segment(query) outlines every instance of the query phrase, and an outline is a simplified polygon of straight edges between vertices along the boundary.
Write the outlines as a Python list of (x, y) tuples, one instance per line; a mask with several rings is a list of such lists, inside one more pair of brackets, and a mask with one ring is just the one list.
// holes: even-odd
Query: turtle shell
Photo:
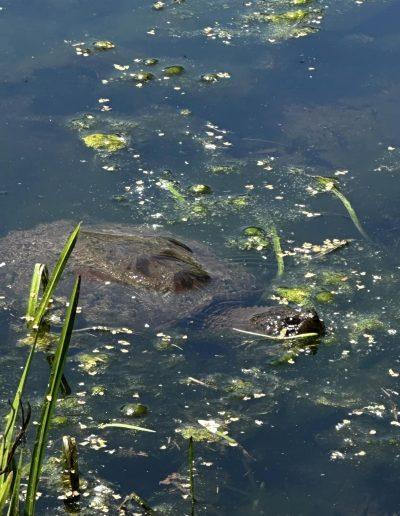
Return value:
[[(204, 244), (194, 241), (182, 242), (171, 234), (157, 231), (147, 226), (109, 225), (83, 226), (77, 243), (69, 261), (67, 270), (56, 292), (55, 298), (69, 295), (72, 277), (79, 273), (82, 277), (81, 295), (79, 302), (84, 318), (92, 324), (105, 325), (115, 324), (133, 327), (153, 326), (162, 327), (173, 322), (194, 316), (212, 303), (231, 299), (238, 300), (248, 295), (255, 287), (254, 277), (238, 265), (220, 259)], [(5, 264), (0, 270), (0, 294), (4, 294), (6, 302), (10, 302), (21, 311), (27, 300), (34, 263), (44, 263), (50, 267), (54, 265), (74, 224), (66, 220), (40, 225), (32, 229), (13, 231), (0, 240), (0, 262)]]

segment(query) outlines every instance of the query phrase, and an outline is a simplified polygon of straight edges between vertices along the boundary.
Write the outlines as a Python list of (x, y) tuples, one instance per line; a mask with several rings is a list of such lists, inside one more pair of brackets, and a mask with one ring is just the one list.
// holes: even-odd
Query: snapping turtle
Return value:
[[(160, 327), (195, 315), (210, 305), (225, 301), (244, 300), (255, 288), (255, 278), (238, 265), (219, 260), (205, 245), (194, 241), (183, 243), (167, 234), (161, 235), (148, 226), (104, 225), (82, 229), (68, 265), (69, 273), (62, 280), (57, 293), (66, 294), (69, 290), (71, 272), (80, 274), (82, 278), (80, 305), (87, 321), (94, 324), (142, 327), (147, 325)], [(7, 302), (7, 286), (18, 301), (26, 301), (33, 265), (38, 262), (53, 266), (72, 227), (69, 222), (60, 221), (41, 225), (31, 230), (11, 232), (0, 241), (0, 261), (6, 264), (0, 268), (0, 293), (4, 291)], [(314, 311), (277, 306), (228, 309), (223, 316), (211, 316), (211, 327), (230, 327), (235, 326), (272, 335), (282, 335), (283, 328), (288, 335), (315, 331), (322, 334), (323, 325)]]
[(311, 333), (316, 333), (321, 336), (325, 331), (325, 326), (314, 309), (310, 309), (299, 307), (291, 307), (283, 305), (276, 306), (264, 306), (242, 307), (230, 309), (221, 314), (211, 317), (210, 326), (216, 329), (230, 328), (234, 327), (242, 330), (261, 333), (273, 337), (283, 337), (287, 338), (302, 334)]
[[(79, 304), (82, 308), (82, 313), (88, 322), (103, 325), (121, 325), (139, 328), (145, 325), (160, 327), (194, 315), (215, 302), (231, 299), (241, 299), (256, 289), (253, 276), (237, 265), (219, 260), (206, 245), (193, 241), (183, 243), (166, 234), (161, 235), (156, 231), (146, 226), (114, 225), (103, 225), (82, 228), (75, 248), (70, 258), (67, 271), (78, 273), (83, 277)], [(26, 302), (34, 263), (38, 262), (53, 266), (73, 226), (67, 220), (52, 223), (40, 225), (30, 230), (12, 231), (0, 241), (0, 261), (6, 264), (0, 268), (0, 295), (4, 295), (6, 302), (13, 296), (13, 301)], [(70, 289), (70, 274), (66, 273), (55, 295), (66, 295)]]

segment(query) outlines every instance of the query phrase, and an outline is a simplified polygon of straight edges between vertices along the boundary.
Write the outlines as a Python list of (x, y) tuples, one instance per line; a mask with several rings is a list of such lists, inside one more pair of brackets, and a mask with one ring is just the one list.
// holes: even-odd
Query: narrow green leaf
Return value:
[(369, 240), (369, 238), (362, 226), (355, 211), (350, 202), (340, 189), (340, 185), (337, 179), (331, 177), (317, 176), (313, 176), (316, 181), (318, 188), (325, 192), (330, 192), (338, 198), (342, 203), (349, 215), (353, 223), (364, 239)]
[(272, 241), (274, 251), (276, 259), (278, 271), (277, 269), (277, 276), (279, 277), (283, 275), (284, 271), (284, 264), (283, 253), (280, 241), (280, 238), (274, 225), (270, 229), (270, 237)]
[(36, 263), (34, 267), (34, 272), (33, 272), (30, 290), (27, 309), (26, 316), (29, 325), (34, 319), (36, 313), (39, 297), (41, 285), (42, 286), (44, 291), (47, 287), (48, 277), (48, 270), (45, 264)]
[(42, 411), (31, 462), (26, 500), (25, 516), (34, 516), (37, 489), (47, 442), (47, 436), (51, 419), (56, 403), (68, 349), (73, 327), (79, 295), (80, 283), (81, 280), (79, 276), (75, 282), (70, 298), (68, 309), (59, 342), (56, 351), (50, 377), (48, 388), (42, 406)]
[(13, 472), (10, 472), (7, 476), (5, 481), (1, 487), (0, 488), (0, 513), (1, 515), (5, 506), (6, 502), (10, 495), (12, 481), (14, 476)]
[(21, 448), (19, 459), (16, 468), (15, 475), (15, 479), (13, 484), (11, 498), (8, 509), (7, 516), (19, 516), (20, 512), (19, 508), (20, 504), (20, 498), (19, 500), (20, 492), (20, 485), (22, 473), (23, 463), (23, 448)]
[(168, 191), (175, 200), (180, 204), (186, 204), (186, 200), (185, 198), (181, 193), (178, 188), (173, 182), (173, 181), (166, 179), (160, 179), (159, 181), (160, 187)]
[(342, 203), (347, 211), (353, 223), (363, 238), (367, 240), (369, 239), (368, 235), (366, 234), (356, 213), (350, 202), (340, 190), (336, 186), (330, 191), (338, 198), (339, 198)]
[(283, 337), (277, 336), (271, 336), (266, 334), (249, 331), (244, 330), (236, 328), (232, 328), (234, 331), (250, 335), (261, 337), (269, 340), (282, 341), (298, 340), (305, 339), (313, 337), (318, 337), (318, 333), (313, 332), (311, 333), (307, 333), (290, 336), (281, 336)]
[[(27, 378), (30, 370), (38, 338), (38, 333), (36, 333), (34, 340), (29, 353), (22, 373), (19, 382), (9, 413), (6, 417), (6, 421), (4, 435), (1, 446), (0, 455), (0, 463), (2, 471), (5, 468), (7, 460), (13, 441), (15, 431), (16, 421)], [(4, 476), (0, 476), (0, 488), (4, 480)]]
[(133, 430), (141, 431), (146, 432), (156, 433), (156, 431), (151, 429), (146, 428), (128, 424), (114, 422), (116, 423), (112, 423), (102, 424), (98, 427), (101, 428), (113, 428), (111, 427)]
[(80, 232), (80, 223), (79, 223), (69, 237), (52, 272), (48, 282), (48, 284), (34, 318), (33, 323), (33, 328), (38, 330), (42, 319), (48, 307), (49, 302), (54, 291), (59, 281), (63, 271), (67, 263), (69, 257), (73, 250)]
[(188, 453), (189, 473), (190, 494), (191, 502), (191, 516), (195, 516), (195, 505), (196, 501), (195, 496), (194, 471), (194, 448), (193, 439), (192, 435), (189, 439)]

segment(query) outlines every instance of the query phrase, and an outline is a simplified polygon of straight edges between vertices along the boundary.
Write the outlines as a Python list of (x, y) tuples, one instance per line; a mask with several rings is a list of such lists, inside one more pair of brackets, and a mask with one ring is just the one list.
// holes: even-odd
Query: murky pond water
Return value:
[[(230, 331), (236, 320), (214, 327), (206, 322), (240, 302), (232, 297), (186, 313), (167, 327), (132, 320), (128, 310), (109, 309), (94, 324), (125, 327), (124, 333), (81, 331), (74, 333), (65, 374), (73, 392), (60, 401), (53, 424), (37, 514), (64, 514), (59, 462), (62, 434), (78, 438), (81, 477), (86, 486), (79, 503), (82, 514), (116, 513), (123, 498), (135, 490), (162, 514), (191, 514), (188, 480), (188, 436), (194, 435), (196, 514), (397, 514), (400, 498), (397, 487), (400, 470), (399, 398), (399, 170), (400, 70), (399, 5), (393, 1), (309, 0), (251, 1), (192, 0), (95, 2), (5, 1), (0, 5), (1, 78), (0, 167), (1, 236), (60, 220), (90, 224), (146, 224), (184, 241), (200, 241), (237, 274), (236, 288), (243, 291), (244, 273), (256, 277), (256, 288), (241, 296), (240, 304), (299, 303), (316, 309), (326, 325), (326, 335), (311, 347), (273, 342)], [(18, 270), (35, 265), (22, 241), (15, 237), (0, 257), (1, 397), (5, 412), (26, 354), (21, 303), (29, 291), (29, 281), (14, 288), (8, 272), (17, 273), (8, 257), (22, 255)], [(28, 395), (35, 410), (39, 406), (49, 369), (44, 352), (38, 353)], [(114, 420), (146, 426), (157, 433), (141, 433), (99, 426)], [(80, 331), (93, 324), (83, 307), (75, 328)], [(149, 409), (139, 418), (131, 417), (135, 402)], [(198, 421), (227, 432), (228, 439), (206, 430)], [(261, 229), (249, 235), (248, 227)]]

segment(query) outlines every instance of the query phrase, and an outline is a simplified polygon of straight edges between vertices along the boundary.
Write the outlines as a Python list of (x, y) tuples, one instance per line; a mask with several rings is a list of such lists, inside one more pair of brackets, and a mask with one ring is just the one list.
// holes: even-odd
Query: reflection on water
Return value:
[[(237, 292), (251, 273), (256, 278), (257, 290), (246, 298), (210, 299), (200, 312), (186, 307), (183, 319), (161, 329), (141, 324), (124, 305), (117, 318), (115, 301), (108, 303), (110, 318), (125, 328), (121, 333), (88, 329), (84, 308), (71, 347), (66, 375), (74, 393), (59, 402), (38, 509), (45, 515), (61, 511), (58, 458), (61, 434), (75, 435), (80, 445), (80, 468), (87, 495), (81, 501), (83, 513), (114, 512), (125, 496), (134, 490), (166, 514), (188, 514), (187, 437), (194, 435), (197, 509), (200, 514), (390, 514), (398, 511), (398, 413), (398, 283), (398, 96), (400, 76), (395, 66), (400, 53), (397, 22), (400, 8), (394, 3), (291, 1), (273, 2), (169, 1), (155, 9), (150, 2), (69, 2), (4, 2), (0, 11), (1, 77), (0, 171), (1, 234), (59, 220), (150, 225), (184, 241), (201, 240), (223, 262), (246, 270), (231, 279)], [(328, 331), (315, 347), (272, 342), (229, 332), (229, 311), (246, 302), (263, 304), (294, 303), (316, 308)], [(22, 312), (10, 285), (21, 277), (29, 278), (29, 242), (12, 239), (0, 242), (0, 331), (3, 359), (0, 380), (4, 408), (15, 374), (26, 352), (20, 318)], [(318, 189), (314, 176), (334, 177), (371, 240), (362, 239), (340, 199)], [(33, 407), (38, 407), (49, 365), (39, 352), (31, 391)], [(114, 419), (155, 429), (155, 435), (99, 426)], [(98, 134), (121, 139), (121, 148), (94, 148), (86, 143), (100, 140)], [(135, 419), (122, 408), (131, 402), (146, 405), (148, 412)], [(285, 271), (279, 276), (273, 234), (279, 237)], [(216, 313), (225, 320), (218, 331), (209, 322)], [(223, 436), (208, 432), (204, 426), (219, 429)], [(94, 45), (101, 40), (114, 45)]]

